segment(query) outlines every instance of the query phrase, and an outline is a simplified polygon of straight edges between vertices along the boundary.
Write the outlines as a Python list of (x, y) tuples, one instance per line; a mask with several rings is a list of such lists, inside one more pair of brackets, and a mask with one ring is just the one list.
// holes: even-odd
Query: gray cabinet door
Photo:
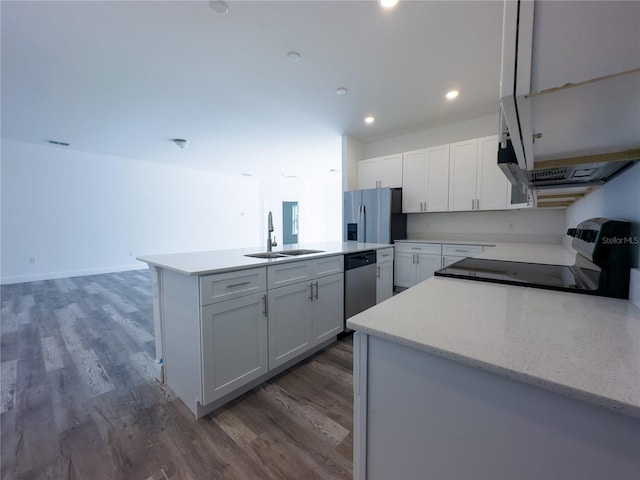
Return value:
[(274, 289), (268, 292), (269, 358), (269, 369), (272, 369), (303, 353), (307, 349), (311, 348), (312, 338), (312, 332), (311, 321), (309, 312), (310, 300), (314, 293), (313, 282), (310, 281)]
[(344, 274), (336, 274), (330, 276), (319, 278), (314, 283), (314, 296), (311, 304), (313, 328), (314, 344), (318, 344), (332, 337), (334, 337), (344, 330)]
[(202, 364), (203, 404), (207, 404), (218, 399), (267, 372), (268, 368), (267, 349), (267, 319), (265, 315), (265, 294), (261, 293), (209, 305), (201, 309), (202, 321)]

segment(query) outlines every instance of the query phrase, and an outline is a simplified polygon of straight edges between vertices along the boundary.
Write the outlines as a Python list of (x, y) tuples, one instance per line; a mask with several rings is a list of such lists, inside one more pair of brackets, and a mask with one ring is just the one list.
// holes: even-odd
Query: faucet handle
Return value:
[(274, 238), (271, 243), (272, 247), (277, 246), (278, 246), (277, 242), (276, 242), (275, 238)]

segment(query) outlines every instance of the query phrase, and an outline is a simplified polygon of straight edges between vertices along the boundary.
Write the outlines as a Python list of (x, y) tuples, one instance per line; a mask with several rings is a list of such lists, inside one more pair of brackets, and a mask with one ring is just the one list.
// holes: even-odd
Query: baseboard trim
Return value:
[(98, 268), (56, 272), (48, 272), (35, 274), (11, 276), (4, 276), (0, 277), (0, 285), (38, 281), (72, 277), (108, 273), (112, 273), (124, 271), (148, 269), (147, 265), (142, 263), (138, 263), (134, 264), (124, 265), (119, 266)]

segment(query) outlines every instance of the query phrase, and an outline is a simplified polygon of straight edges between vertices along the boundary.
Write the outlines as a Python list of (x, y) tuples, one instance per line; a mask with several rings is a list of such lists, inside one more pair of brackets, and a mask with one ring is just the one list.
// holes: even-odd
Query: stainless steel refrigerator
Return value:
[(402, 188), (379, 188), (375, 189), (356, 190), (344, 192), (343, 215), (343, 237), (345, 241), (353, 241), (388, 244), (393, 243), (393, 240), (406, 239), (406, 214), (402, 214)]

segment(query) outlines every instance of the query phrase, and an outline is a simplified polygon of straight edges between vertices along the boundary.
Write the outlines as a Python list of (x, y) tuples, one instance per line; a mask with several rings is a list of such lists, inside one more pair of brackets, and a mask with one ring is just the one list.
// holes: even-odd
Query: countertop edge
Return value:
[[(370, 250), (379, 250), (387, 248), (393, 248), (394, 244), (377, 244), (353, 242), (335, 242), (342, 243), (343, 247), (338, 249), (329, 250), (322, 252), (295, 256), (283, 257), (271, 259), (265, 259), (245, 257), (245, 253), (251, 253), (257, 249), (223, 250), (195, 252), (185, 252), (169, 254), (149, 255), (137, 256), (136, 260), (155, 267), (170, 270), (182, 274), (190, 276), (200, 276), (232, 272), (283, 264), (347, 254)], [(214, 252), (218, 254), (238, 255), (248, 263), (194, 270), (185, 270), (174, 265), (179, 262), (162, 261), (161, 257), (175, 257), (181, 255), (195, 255), (199, 254), (206, 255)], [(317, 244), (311, 244), (307, 246), (303, 244), (300, 248), (308, 248), (317, 247)], [(346, 244), (353, 248), (348, 249), (344, 247)]]
[(566, 397), (586, 402), (598, 406), (607, 408), (615, 412), (636, 418), (640, 418), (640, 407), (616, 400), (603, 397), (599, 395), (521, 372), (502, 366), (490, 363), (450, 351), (444, 350), (405, 338), (363, 326), (347, 319), (347, 327), (359, 332), (370, 335), (412, 348), (482, 370), (490, 372), (548, 390)]

